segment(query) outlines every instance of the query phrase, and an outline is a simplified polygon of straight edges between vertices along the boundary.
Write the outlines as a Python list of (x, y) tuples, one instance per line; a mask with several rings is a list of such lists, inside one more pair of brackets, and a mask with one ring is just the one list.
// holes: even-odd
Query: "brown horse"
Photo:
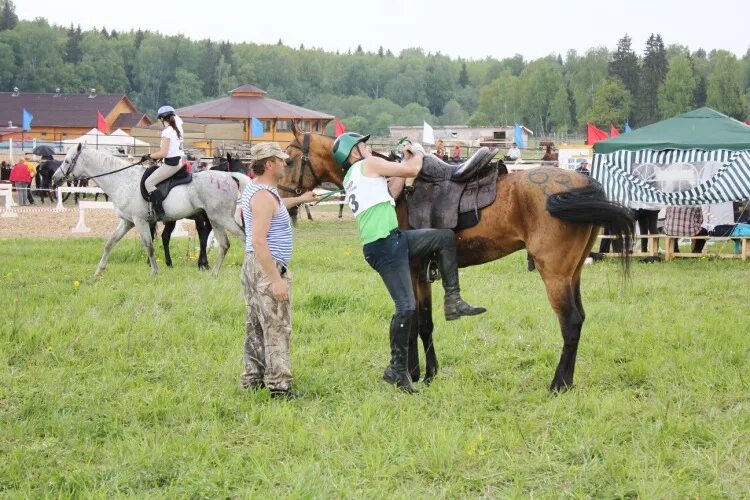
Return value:
[[(625, 241), (620, 257), (624, 272), (628, 273), (629, 257), (624, 250), (629, 247), (633, 229), (633, 219), (629, 210), (607, 200), (600, 184), (589, 177), (567, 170), (550, 167), (543, 167), (498, 177), (495, 202), (483, 209), (478, 225), (456, 232), (459, 268), (479, 264), (501, 258), (525, 247), (533, 258), (545, 285), (549, 301), (558, 318), (564, 343), (560, 359), (550, 386), (551, 391), (559, 391), (572, 386), (580, 333), (585, 317), (580, 291), (581, 271), (602, 225), (606, 225)], [(294, 125), (295, 138), (286, 149), (289, 156), (288, 169), (281, 184), (299, 190), (308, 190), (325, 181), (342, 186), (344, 172), (334, 160), (331, 149), (335, 138), (317, 134), (306, 134)], [(425, 382), (429, 383), (437, 373), (438, 362), (433, 343), (431, 285), (416, 279), (421, 263), (413, 263), (412, 275), (417, 303), (417, 325), (411, 336), (409, 351), (409, 371), (414, 381), (420, 378), (417, 337), (422, 339), (426, 357)], [(400, 229), (409, 229), (406, 199), (402, 193), (396, 205)]]

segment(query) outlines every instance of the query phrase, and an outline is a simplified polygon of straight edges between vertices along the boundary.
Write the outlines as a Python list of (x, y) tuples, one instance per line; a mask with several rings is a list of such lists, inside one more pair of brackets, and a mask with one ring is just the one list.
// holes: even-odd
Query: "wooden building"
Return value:
[[(151, 125), (151, 121), (145, 114), (139, 111), (125, 94), (108, 94), (98, 95), (93, 88), (88, 94), (44, 93), (24, 93), (14, 88), (14, 92), (0, 92), (0, 122), (3, 126), (3, 138), (20, 139), (21, 134), (22, 116), (24, 109), (32, 115), (31, 130), (23, 133), (24, 139), (42, 141), (55, 142), (73, 138), (84, 134), (97, 125), (97, 118), (100, 111), (112, 132), (119, 128), (129, 133), (134, 127)], [(14, 132), (13, 127), (19, 127)]]
[[(190, 118), (205, 118), (219, 120), (242, 121), (245, 141), (275, 141), (284, 146), (292, 140), (291, 125), (293, 120), (298, 121), (305, 130), (315, 132), (322, 132), (327, 124), (334, 119), (334, 116), (273, 99), (265, 96), (266, 92), (252, 85), (247, 84), (230, 91), (230, 96), (207, 102), (177, 109), (177, 114), (186, 120)], [(263, 134), (258, 136), (252, 136), (252, 118), (259, 120), (263, 126)]]

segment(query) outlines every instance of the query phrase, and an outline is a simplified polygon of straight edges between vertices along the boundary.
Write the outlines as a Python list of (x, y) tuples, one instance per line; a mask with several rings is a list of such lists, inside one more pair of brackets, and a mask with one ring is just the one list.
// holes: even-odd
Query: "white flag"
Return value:
[(423, 127), (423, 138), (422, 143), (426, 144), (435, 145), (434, 133), (433, 129), (425, 120)]

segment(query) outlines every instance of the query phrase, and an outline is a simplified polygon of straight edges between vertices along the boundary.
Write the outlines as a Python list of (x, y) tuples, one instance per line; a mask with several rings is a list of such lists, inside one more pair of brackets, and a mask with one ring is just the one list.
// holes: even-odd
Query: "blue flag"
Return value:
[(521, 126), (517, 123), (515, 123), (514, 126), (514, 141), (520, 148), (525, 147), (525, 144), (523, 138), (523, 130)]
[(31, 123), (33, 119), (33, 115), (30, 113), (24, 108), (22, 112), (22, 127), (24, 131), (30, 131), (31, 129)]
[(251, 133), (252, 137), (258, 137), (263, 135), (264, 131), (263, 123), (261, 121), (254, 117), (252, 117), (251, 122), (252, 124), (251, 129)]
[(624, 133), (628, 133), (632, 131), (631, 127), (630, 127), (628, 122), (626, 122), (624, 129)]

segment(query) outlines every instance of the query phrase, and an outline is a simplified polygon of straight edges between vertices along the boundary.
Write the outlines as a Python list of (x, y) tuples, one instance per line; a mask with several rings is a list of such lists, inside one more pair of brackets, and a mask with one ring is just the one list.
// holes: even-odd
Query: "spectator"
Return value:
[(10, 176), (11, 168), (10, 164), (3, 160), (0, 164), (0, 181), (8, 181)]
[(576, 169), (575, 171), (584, 175), (589, 176), (590, 176), (590, 171), (588, 168), (588, 162), (584, 159)]
[(507, 155), (508, 160), (512, 161), (516, 161), (521, 159), (521, 152), (517, 145), (518, 144), (514, 142), (513, 144), (512, 142), (512, 146), (508, 151)]
[[(659, 234), (658, 227), (658, 216), (659, 210), (645, 209), (637, 209), (635, 212), (635, 218), (638, 224), (640, 234), (650, 234), (652, 235)], [(648, 251), (648, 239), (642, 237), (641, 242), (641, 251), (645, 253)], [(658, 248), (658, 241), (657, 239), (656, 247)]]
[(21, 206), (29, 205), (28, 196), (30, 190), (31, 176), (28, 168), (22, 159), (14, 165), (9, 176), (9, 180), (12, 182), (18, 193), (18, 205)]
[(451, 155), (451, 160), (457, 163), (460, 163), (461, 157), (461, 149), (459, 145), (458, 144), (454, 144), (453, 149)]
[[(687, 237), (694, 236), (704, 236), (708, 235), (708, 231), (702, 227), (703, 221), (702, 210), (700, 206), (669, 206), (666, 210), (664, 230), (666, 235)], [(692, 253), (701, 253), (706, 241), (705, 239), (698, 239), (692, 241)], [(679, 254), (678, 239), (674, 239), (674, 252)]]
[(276, 143), (263, 142), (254, 146), (251, 150), (255, 180), (249, 183), (242, 194), (241, 205), (246, 234), (244, 259), (241, 277), (245, 297), (246, 319), (244, 350), (245, 369), (241, 377), (242, 388), (259, 389), (265, 387), (269, 388), (272, 397), (291, 398), (290, 338), (291, 334), (291, 275), (288, 268), (292, 254), (292, 231), (288, 209), (315, 200), (311, 190), (297, 197), (281, 198), (277, 189), (278, 183), (283, 176), (288, 156)]
[[(31, 186), (31, 182), (36, 178), (37, 164), (31, 161), (31, 157), (30, 153), (25, 153), (23, 161), (30, 174), (32, 181), (29, 181), (28, 197), (28, 201), (30, 205), (34, 205), (34, 200), (32, 194)], [(37, 188), (39, 187), (37, 184)]]
[(434, 153), (437, 157), (446, 162), (448, 158), (445, 149), (444, 142), (442, 139), (438, 139), (436, 146), (436, 150)]

